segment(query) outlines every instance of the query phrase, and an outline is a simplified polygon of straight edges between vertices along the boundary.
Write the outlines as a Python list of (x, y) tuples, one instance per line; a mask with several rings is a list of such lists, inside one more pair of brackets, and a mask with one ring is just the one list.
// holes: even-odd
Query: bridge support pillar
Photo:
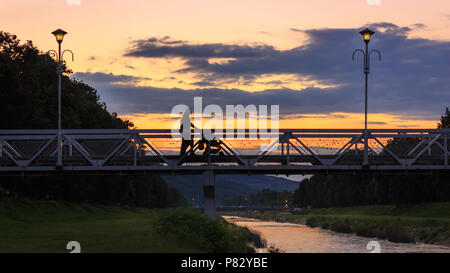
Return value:
[(216, 217), (216, 204), (215, 175), (214, 171), (204, 171), (202, 175), (203, 184), (204, 202), (204, 214), (208, 216), (213, 219), (217, 218)]
[(369, 138), (368, 137), (368, 133), (367, 128), (364, 132), (364, 140), (363, 163), (362, 165), (364, 166), (368, 166), (369, 164), (369, 159), (368, 152), (369, 146), (368, 142)]

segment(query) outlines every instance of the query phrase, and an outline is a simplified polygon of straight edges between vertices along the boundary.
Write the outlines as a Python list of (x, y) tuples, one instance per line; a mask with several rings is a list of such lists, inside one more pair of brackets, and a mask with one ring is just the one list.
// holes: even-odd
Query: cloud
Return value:
[(200, 81), (196, 82), (190, 83), (191, 85), (200, 86), (198, 87), (209, 86), (215, 86), (217, 85), (213, 82), (207, 81)]
[(107, 103), (109, 109), (122, 113), (170, 113), (173, 106), (180, 104), (192, 104), (195, 96), (202, 96), (204, 105), (211, 104), (215, 104), (219, 105), (225, 109), (225, 105), (235, 105), (239, 104), (246, 105), (280, 105), (280, 114), (284, 115), (297, 114), (338, 112), (342, 109), (346, 109), (352, 112), (360, 111), (360, 105), (364, 98), (358, 98), (351, 101), (356, 102), (360, 101), (347, 106), (347, 100), (332, 90), (310, 88), (302, 91), (286, 89), (282, 90), (267, 90), (260, 92), (249, 92), (237, 89), (221, 89), (217, 88), (189, 89), (190, 90), (175, 88), (171, 89), (150, 87), (120, 86), (111, 86), (100, 90), (101, 99)]
[(330, 114), (300, 114), (284, 115), (282, 119), (287, 120), (291, 119), (292, 120), (305, 118), (324, 119), (344, 119), (348, 117), (348, 115), (342, 114), (337, 114), (334, 113)]
[(289, 30), (293, 31), (294, 32), (302, 32), (304, 31), (296, 28), (290, 28)]
[[(121, 114), (142, 113), (170, 113), (173, 106), (180, 104), (192, 105), (195, 96), (202, 96), (204, 105), (213, 104), (219, 105), (225, 109), (225, 105), (235, 105), (239, 104), (246, 105), (279, 105), (281, 115), (286, 119), (296, 117), (302, 117), (306, 118), (308, 114), (315, 114), (330, 118), (328, 114), (338, 112), (361, 113), (363, 109), (364, 98), (362, 88), (355, 90), (351, 89), (329, 88), (324, 89), (316, 88), (309, 88), (301, 90), (283, 89), (275, 89), (258, 92), (249, 92), (237, 89), (203, 88), (192, 89), (144, 87), (137, 87), (133, 85), (114, 85), (115, 80), (108, 84), (91, 82), (92, 85), (98, 89), (102, 101), (106, 102), (110, 110)], [(442, 111), (441, 101), (435, 101), (436, 108), (432, 110), (414, 107), (395, 107), (382, 101), (374, 100), (374, 102), (369, 101), (370, 113), (387, 113), (396, 114), (400, 113), (423, 120), (428, 119), (435, 120)], [(338, 115), (331, 118), (345, 118), (345, 116)]]
[[(208, 88), (186, 90), (180, 89), (167, 89), (148, 87), (133, 87), (133, 84), (118, 87), (111, 84), (102, 89), (101, 96), (108, 103), (118, 108), (113, 110), (121, 113), (142, 112), (170, 112), (171, 107), (179, 103), (191, 103), (193, 96), (204, 96), (205, 103), (228, 104), (279, 104), (281, 112), (287, 115), (312, 113), (323, 114), (334, 112), (359, 112), (363, 111), (364, 87), (362, 56), (358, 55), (356, 61), (352, 61), (352, 51), (363, 46), (362, 38), (358, 33), (363, 26), (357, 29), (316, 29), (302, 30), (307, 37), (307, 43), (288, 50), (279, 50), (272, 46), (257, 44), (239, 45), (219, 44), (196, 44), (167, 37), (134, 41), (125, 56), (144, 58), (183, 58), (185, 67), (176, 71), (179, 75), (191, 71), (198, 79), (193, 85)], [(377, 31), (369, 46), (378, 49), (384, 54), (381, 63), (373, 57), (369, 79), (369, 113), (387, 113), (423, 119), (436, 119), (450, 100), (450, 42), (407, 37), (413, 29), (426, 27), (421, 24), (401, 27), (389, 22), (380, 22), (368, 25)], [(252, 93), (237, 89), (226, 89), (221, 84), (239, 81), (245, 84), (261, 82), (261, 77), (265, 75), (292, 75), (333, 86), (328, 88), (308, 88), (297, 90), (283, 88)], [(225, 62), (210, 62), (209, 58), (231, 58)], [(117, 80), (109, 79), (112, 84)], [(123, 82), (128, 79), (123, 79), (118, 82)]]
[(127, 75), (116, 75), (112, 73), (94, 72), (96, 73), (86, 72), (78, 72), (73, 74), (73, 78), (80, 80), (90, 83), (105, 85), (114, 84), (133, 84), (143, 80), (151, 80), (151, 78), (143, 77), (138, 77)]
[(386, 125), (386, 122), (382, 122), (368, 121), (368, 124), (375, 125)]
[(143, 40), (137, 40), (133, 42), (131, 48), (129, 48), (124, 56), (131, 57), (160, 58), (166, 57), (195, 58), (248, 58), (261, 57), (270, 54), (276, 54), (277, 51), (272, 46), (266, 45), (242, 45), (232, 44), (230, 45), (217, 43), (213, 44), (190, 44), (185, 41), (171, 41), (169, 36), (161, 38), (154, 37)]

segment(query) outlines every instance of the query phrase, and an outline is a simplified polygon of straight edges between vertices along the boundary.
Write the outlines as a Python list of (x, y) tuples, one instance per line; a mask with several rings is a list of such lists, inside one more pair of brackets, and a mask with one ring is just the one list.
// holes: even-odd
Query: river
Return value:
[[(367, 253), (372, 251), (376, 251), (378, 246), (381, 253), (437, 253), (441, 252), (450, 253), (450, 247), (419, 243), (415, 244), (405, 243), (393, 243), (386, 240), (382, 240), (374, 238), (368, 238), (362, 237), (352, 234), (339, 233), (319, 228), (313, 228), (303, 225), (270, 221), (264, 221), (255, 219), (231, 216), (223, 216), (224, 219), (239, 226), (245, 226), (252, 230), (260, 233), (266, 240), (268, 246), (273, 246), (281, 250), (286, 253)], [(369, 242), (376, 247), (368, 247)], [(259, 252), (267, 252), (267, 249), (263, 249)]]

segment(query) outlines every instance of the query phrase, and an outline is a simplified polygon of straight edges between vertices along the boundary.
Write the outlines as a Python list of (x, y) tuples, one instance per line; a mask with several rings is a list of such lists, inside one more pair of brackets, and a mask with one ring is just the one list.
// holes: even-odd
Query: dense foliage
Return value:
[(34, 200), (21, 198), (4, 198), (0, 197), (0, 232), (1, 236), (0, 253), (67, 253), (66, 246), (67, 240), (75, 239), (81, 243), (83, 253), (175, 253), (224, 252), (238, 253), (245, 252), (255, 252), (253, 247), (265, 247), (265, 242), (258, 233), (252, 232), (246, 228), (226, 223), (221, 219), (213, 220), (196, 211), (182, 210), (159, 210), (121, 206), (107, 206), (96, 204)]
[(173, 239), (173, 241), (182, 242), (200, 249), (203, 252), (211, 253), (224, 252), (237, 252), (242, 253), (255, 251), (252, 247), (247, 244), (251, 243), (256, 247), (260, 248), (265, 246), (265, 242), (258, 234), (251, 232), (248, 228), (244, 228), (233, 225), (220, 218), (213, 220), (204, 215), (194, 211), (188, 210), (177, 210), (168, 212), (161, 216), (155, 224), (155, 232), (161, 236)]
[(447, 107), (445, 112), (441, 117), (441, 119), (439, 123), (438, 124), (438, 128), (450, 128), (450, 111), (448, 107)]
[(450, 201), (450, 183), (447, 175), (423, 175), (415, 174), (413, 175), (380, 175), (376, 176), (372, 175), (315, 175), (308, 179), (303, 180), (300, 184), (294, 195), (293, 199), (297, 206), (302, 207), (312, 206), (313, 207), (328, 207), (389, 204), (411, 204), (429, 202)]
[[(56, 63), (50, 56), (41, 52), (29, 41), (23, 43), (14, 35), (0, 31), (0, 129), (53, 129), (57, 127), (57, 86)], [(50, 177), (0, 177), (0, 190), (8, 195), (59, 200), (84, 201), (106, 204), (123, 204), (146, 207), (158, 207), (177, 206), (187, 204), (183, 197), (174, 189), (167, 186), (166, 182), (158, 176), (125, 177), (105, 176), (64, 176)], [(118, 118), (117, 114), (108, 112), (105, 104), (100, 101), (96, 90), (88, 85), (70, 78), (71, 71), (64, 65), (64, 73), (62, 79), (62, 127), (69, 129), (122, 129), (129, 128), (134, 126), (132, 122)]]
[[(0, 31), (0, 85), (1, 89), (0, 96), (0, 128), (5, 129), (57, 129), (57, 86), (56, 63), (50, 56), (41, 52), (29, 41), (23, 44), (13, 35)], [(105, 104), (99, 101), (99, 97), (95, 89), (82, 82), (77, 81), (69, 77), (71, 71), (64, 65), (64, 74), (62, 78), (62, 127), (67, 129), (114, 128), (124, 129), (134, 125), (130, 122), (122, 120), (114, 113), (110, 114), (107, 110)]]

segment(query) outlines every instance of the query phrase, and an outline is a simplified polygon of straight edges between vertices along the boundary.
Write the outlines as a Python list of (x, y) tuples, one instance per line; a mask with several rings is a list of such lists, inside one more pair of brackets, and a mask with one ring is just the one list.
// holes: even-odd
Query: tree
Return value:
[[(351, 206), (358, 205), (409, 204), (428, 202), (437, 202), (450, 201), (450, 186), (448, 175), (444, 174), (435, 174), (431, 175), (421, 174), (413, 175), (315, 175), (299, 183), (299, 187), (295, 192), (293, 196), (293, 200), (296, 205), (300, 207), (305, 207), (309, 206), (318, 207)], [(423, 139), (421, 138), (409, 138), (397, 137), (387, 142), (387, 147), (397, 155), (404, 156)], [(442, 116), (437, 128), (450, 128), (450, 112), (447, 106), (445, 113)], [(435, 146), (431, 150), (432, 154), (438, 154), (443, 153), (441, 149)], [(379, 155), (394, 161), (387, 151), (382, 151)]]
[[(56, 62), (36, 48), (31, 41), (21, 44), (15, 35), (0, 31), (0, 129), (53, 129), (57, 127), (57, 85)], [(129, 205), (161, 208), (169, 206), (184, 204), (183, 197), (171, 190), (161, 176), (147, 176), (125, 177), (111, 176), (105, 177), (91, 176), (20, 177), (0, 177), (0, 189), (5, 188), (14, 196), (44, 199), (65, 200), (76, 202), (92, 202), (110, 205)], [(101, 102), (96, 90), (85, 83), (77, 81), (69, 77), (72, 72), (64, 64), (62, 82), (62, 127), (70, 129), (126, 129), (134, 126), (132, 122), (120, 119), (116, 113), (109, 113), (105, 103)]]
[[(23, 44), (15, 35), (0, 31), (0, 128), (5, 129), (53, 129), (57, 127), (57, 89), (56, 62), (46, 54), (39, 51), (30, 40)], [(115, 113), (110, 114), (107, 110), (106, 104), (100, 101), (96, 90), (85, 83), (77, 81), (69, 77), (72, 72), (63, 64), (62, 91), (62, 127), (70, 129), (85, 129), (98, 128), (123, 129), (135, 126), (132, 122), (120, 119)]]
[(438, 124), (438, 128), (450, 128), (450, 112), (448, 107), (446, 107), (446, 111), (445, 112), (441, 117), (441, 119), (439, 123)]

